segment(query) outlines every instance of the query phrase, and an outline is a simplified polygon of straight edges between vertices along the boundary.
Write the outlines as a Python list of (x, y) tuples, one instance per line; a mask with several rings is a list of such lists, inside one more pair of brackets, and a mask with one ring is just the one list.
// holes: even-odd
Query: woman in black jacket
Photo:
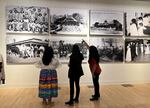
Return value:
[[(78, 46), (78, 45), (75, 44), (73, 47), (71, 56), (70, 57), (69, 66), (68, 64), (69, 68), (68, 74), (70, 86), (70, 100), (66, 102), (65, 103), (65, 104), (72, 105), (73, 105), (75, 101), (77, 103), (79, 102), (80, 86), (79, 84), (80, 78), (83, 74), (84, 76), (83, 72), (82, 65), (81, 67), (82, 61), (84, 58), (82, 52), (81, 54)], [(74, 99), (74, 82), (75, 83), (76, 91), (76, 95)]]

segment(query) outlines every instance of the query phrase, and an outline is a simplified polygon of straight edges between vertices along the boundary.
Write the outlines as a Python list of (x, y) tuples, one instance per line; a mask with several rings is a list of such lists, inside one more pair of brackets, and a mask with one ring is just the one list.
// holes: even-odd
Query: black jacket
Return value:
[(77, 78), (82, 76), (83, 75), (84, 75), (82, 67), (82, 61), (84, 58), (83, 59), (83, 55), (81, 52), (80, 54), (74, 55), (72, 55), (70, 56), (69, 67), (68, 77), (71, 78)]

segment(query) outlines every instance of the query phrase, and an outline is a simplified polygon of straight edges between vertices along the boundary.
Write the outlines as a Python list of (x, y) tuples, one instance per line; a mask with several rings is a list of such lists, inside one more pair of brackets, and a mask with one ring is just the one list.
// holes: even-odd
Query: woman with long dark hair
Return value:
[(43, 104), (47, 104), (51, 102), (52, 97), (57, 97), (58, 95), (58, 86), (57, 75), (56, 68), (58, 67), (59, 63), (59, 61), (55, 58), (54, 57), (54, 53), (52, 48), (50, 47), (46, 47), (44, 52), (43, 55), (42, 60), (40, 60), (37, 64), (36, 62), (36, 67), (41, 68), (40, 72), (39, 83), (39, 97), (43, 99)]
[(89, 99), (92, 101), (98, 100), (100, 96), (99, 83), (99, 76), (101, 72), (101, 69), (99, 63), (99, 54), (97, 48), (94, 46), (89, 46), (83, 39), (83, 43), (85, 43), (85, 44), (89, 50), (89, 59), (88, 60), (89, 66), (92, 76), (94, 87), (94, 95), (91, 96), (93, 97)]
[[(74, 46), (73, 44), (72, 53), (70, 57), (69, 66), (68, 64), (69, 68), (68, 75), (70, 86), (70, 100), (66, 102), (65, 103), (65, 104), (72, 105), (73, 105), (74, 102), (78, 103), (79, 101), (80, 88), (79, 81), (80, 83), (80, 78), (83, 74), (83, 70), (81, 64), (82, 64), (82, 60), (84, 59), (82, 52), (81, 54), (78, 46), (78, 45), (75, 44)], [(74, 84), (75, 82), (76, 92), (75, 99), (74, 96)]]

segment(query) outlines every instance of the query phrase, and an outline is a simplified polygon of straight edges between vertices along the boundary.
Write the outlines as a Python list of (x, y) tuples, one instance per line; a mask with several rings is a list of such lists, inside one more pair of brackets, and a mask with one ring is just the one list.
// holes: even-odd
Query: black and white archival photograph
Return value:
[(100, 62), (107, 62), (105, 63), (110, 62), (123, 62), (123, 56), (124, 42), (122, 38), (112, 38), (96, 37), (91, 37), (90, 40), (90, 45), (95, 45), (93, 46), (97, 47), (99, 54), (100, 58)]
[(31, 7), (17, 6), (7, 6), (6, 9), (6, 32), (9, 33), (26, 33), (43, 34), (48, 34), (49, 32), (49, 12), (48, 8), (44, 7), (30, 6)]
[(134, 63), (139, 62), (150, 62), (150, 39), (126, 39), (125, 42), (125, 61), (128, 62), (136, 62)]
[(124, 14), (123, 12), (113, 11), (106, 11), (96, 10), (98, 11), (91, 10), (90, 13), (90, 35), (116, 35), (114, 36), (119, 35), (123, 35), (123, 30), (124, 26), (123, 23), (124, 25), (123, 20)]
[(39, 60), (43, 55), (43, 53), (45, 49), (46, 46), (48, 46), (49, 40), (47, 36), (43, 37), (45, 36), (20, 36), (10, 35), (12, 36), (7, 36), (6, 41), (6, 49), (7, 63), (10, 64), (32, 64)]
[(88, 12), (87, 10), (77, 9), (68, 9), (52, 8), (50, 11), (50, 33), (53, 34), (67, 34), (72, 35), (70, 34), (75, 35), (86, 35), (88, 33), (87, 28), (88, 16)]
[(86, 62), (87, 60), (87, 47), (82, 43), (82, 39), (74, 37), (70, 37), (72, 38), (55, 38), (51, 39), (49, 43), (52, 47), (54, 50), (54, 54), (57, 59), (58, 57), (60, 61), (66, 63), (64, 62), (69, 62), (69, 58), (71, 54), (73, 45), (76, 44), (79, 46), (80, 50), (84, 57), (84, 60), (82, 61)]
[(130, 12), (126, 13), (125, 17), (126, 19), (126, 36), (150, 36), (150, 13), (138, 12)]

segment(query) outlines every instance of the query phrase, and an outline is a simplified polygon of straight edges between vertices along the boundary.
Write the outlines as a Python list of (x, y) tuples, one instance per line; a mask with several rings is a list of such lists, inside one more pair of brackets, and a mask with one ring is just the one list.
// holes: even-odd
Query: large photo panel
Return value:
[(107, 62), (105, 63), (110, 62), (123, 62), (123, 55), (124, 43), (123, 38), (115, 38), (111, 37), (113, 38), (103, 37), (90, 37), (90, 41), (89, 39), (90, 45), (93, 45), (97, 47), (99, 54), (100, 58), (100, 62)]
[(150, 36), (150, 11), (149, 13), (143, 12), (127, 12), (126, 15), (126, 36)]
[(82, 53), (84, 57), (84, 62), (88, 61), (87, 60), (87, 48), (82, 42), (82, 38), (78, 37), (56, 37), (58, 38), (54, 37), (52, 38), (50, 38), (50, 43), (49, 41), (50, 47), (51, 45), (54, 50), (55, 57), (59, 58), (60, 61), (65, 63), (67, 62), (68, 64), (70, 56), (72, 52), (72, 48), (74, 44), (77, 44), (79, 46), (81, 54)]
[(49, 37), (45, 36), (46, 37), (42, 36), (22, 36), (10, 35), (8, 36), (7, 34), (6, 41), (6, 53), (7, 63), (10, 64), (32, 64), (38, 61), (43, 56), (43, 52), (44, 52), (46, 46), (48, 46), (49, 42)]
[(44, 7), (32, 6), (29, 7), (25, 6), (7, 6), (6, 9), (6, 32), (9, 33), (21, 33), (44, 34), (48, 34), (49, 32), (49, 12), (48, 8)]
[(90, 13), (90, 35), (107, 35), (105, 36), (112, 35), (123, 35), (124, 22), (123, 17), (124, 19), (124, 13), (122, 12), (115, 11), (111, 11), (95, 10), (91, 10)]
[(127, 63), (131, 63), (146, 62), (150, 62), (150, 39), (133, 38), (132, 38), (127, 38), (125, 41), (125, 60)]
[(83, 9), (73, 9), (57, 8), (54, 8), (50, 9), (50, 33), (53, 34), (61, 34), (78, 35), (85, 35), (89, 32), (87, 30), (88, 16), (89, 18), (88, 14), (88, 11)]

